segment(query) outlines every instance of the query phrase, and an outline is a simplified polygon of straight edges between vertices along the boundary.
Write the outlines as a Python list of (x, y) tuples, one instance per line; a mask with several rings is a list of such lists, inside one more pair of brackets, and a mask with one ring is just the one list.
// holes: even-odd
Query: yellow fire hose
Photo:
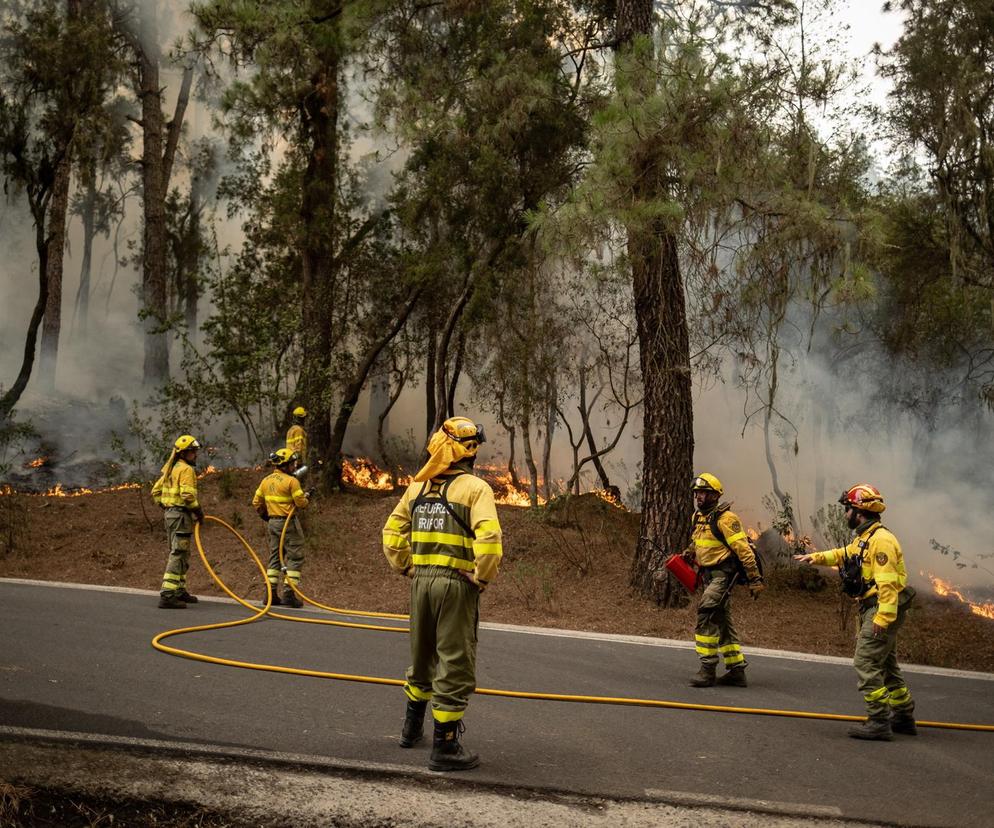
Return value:
[[(194, 536), (200, 558), (215, 583), (231, 598), (252, 612), (252, 616), (233, 621), (179, 628), (162, 632), (152, 638), (152, 647), (165, 653), (208, 663), (272, 672), (381, 685), (403, 686), (404, 682), (399, 679), (322, 671), (226, 659), (162, 644), (165, 639), (183, 634), (241, 626), (255, 622), (266, 616), (281, 620), (390, 632), (408, 633), (407, 627), (390, 626), (306, 618), (272, 612), (272, 589), (259, 556), (240, 532), (220, 518), (207, 514), (204, 519), (221, 525), (234, 535), (250, 554), (266, 585), (266, 600), (264, 606), (256, 608), (230, 590), (208, 561), (201, 541), (200, 522), (195, 525)], [(546, 693), (510, 690), (476, 688), (476, 694), (522, 699), (645, 707), (839, 721), (862, 722), (864, 717), (841, 714), (689, 703), (655, 699)], [(290, 588), (307, 604), (338, 615), (405, 620), (408, 615), (349, 610), (327, 606), (308, 597), (293, 583)], [(917, 720), (917, 726), (958, 730), (994, 732), (994, 725)], [(291, 510), (280, 537), (279, 556), (283, 565), (283, 548), (287, 527), (295, 511)]]

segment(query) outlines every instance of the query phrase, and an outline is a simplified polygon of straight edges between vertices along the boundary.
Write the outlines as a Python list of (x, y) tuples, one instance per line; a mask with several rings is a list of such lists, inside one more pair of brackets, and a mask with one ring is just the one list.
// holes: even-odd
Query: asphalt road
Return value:
[[(866, 743), (846, 738), (846, 723), (749, 715), (510, 699), (476, 696), (466, 716), (465, 743), (482, 754), (481, 768), (463, 775), (475, 784), (612, 798), (713, 805), (892, 824), (941, 826), (994, 825), (994, 733), (922, 729), (918, 737), (897, 737), (892, 743)], [(129, 739), (216, 746), (220, 752), (249, 749), (327, 758), (359, 768), (387, 767), (423, 773), (428, 748), (400, 749), (397, 742), (406, 699), (399, 688), (238, 669), (167, 656), (152, 649), (150, 639), (163, 629), (242, 618), (246, 611), (230, 602), (205, 601), (182, 612), (157, 611), (154, 594), (0, 581), (0, 739), (16, 730), (65, 731)], [(852, 668), (844, 661), (748, 651), (750, 688), (690, 689), (686, 680), (697, 668), (690, 645), (648, 639), (580, 634), (559, 634), (484, 625), (480, 632), (478, 683), (482, 687), (860, 715), (861, 705)], [(406, 635), (267, 620), (249, 625), (170, 638), (168, 644), (225, 658), (380, 677), (401, 677), (408, 660)], [(994, 676), (909, 667), (907, 674), (921, 719), (994, 724)], [(306, 609), (295, 613), (307, 617), (328, 617)]]

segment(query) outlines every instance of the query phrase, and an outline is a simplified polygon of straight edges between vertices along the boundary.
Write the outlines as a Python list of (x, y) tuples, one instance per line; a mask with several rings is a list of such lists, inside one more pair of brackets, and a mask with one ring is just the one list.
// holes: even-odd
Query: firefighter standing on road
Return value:
[[(295, 515), (291, 525), (284, 530), (291, 509), (302, 510), (309, 505), (308, 496), (303, 492), (300, 481), (293, 474), (300, 464), (299, 456), (288, 447), (271, 452), (268, 463), (276, 467), (274, 471), (262, 480), (253, 497), (252, 506), (267, 523), (269, 544), (271, 552), (267, 570), (267, 577), (272, 589), (272, 604), (299, 608), (303, 605), (293, 589), (299, 585), (304, 557), (304, 539)], [(285, 571), (281, 569), (279, 550), (281, 537), (283, 537)], [(282, 599), (279, 592), (279, 583), (281, 571), (285, 574)]]
[(853, 540), (846, 547), (794, 556), (796, 560), (809, 564), (835, 566), (840, 570), (843, 591), (855, 599), (859, 607), (860, 625), (856, 640), (854, 664), (867, 709), (867, 719), (863, 724), (847, 731), (852, 738), (890, 741), (894, 732), (910, 735), (917, 735), (913, 700), (899, 668), (896, 655), (897, 633), (915, 593), (907, 584), (907, 576), (901, 548), (895, 536), (881, 524), (880, 515), (886, 508), (880, 491), (868, 484), (857, 484), (844, 491), (839, 501), (844, 507), (848, 525), (853, 532)]
[(182, 435), (176, 440), (168, 461), (162, 468), (160, 476), (153, 486), (151, 496), (155, 503), (164, 509), (164, 517), (170, 552), (162, 582), (158, 607), (166, 609), (185, 609), (188, 603), (197, 603), (197, 598), (188, 592), (186, 586), (186, 576), (189, 566), (189, 555), (194, 522), (200, 522), (204, 515), (198, 500), (195, 466), (200, 443), (191, 435)]
[(400, 746), (408, 748), (422, 739), (424, 714), (430, 700), (434, 723), (434, 736), (429, 768), (440, 772), (475, 768), (480, 758), (460, 745), (459, 736), (468, 699), (476, 687), (475, 671), (480, 594), (496, 575), (502, 554), (501, 533), (491, 486), (471, 473), (479, 445), (486, 440), (482, 428), (463, 416), (446, 420), (428, 443), (429, 461), (415, 476), (383, 528), (383, 550), (393, 570), (411, 577), (410, 638), (412, 665), (407, 669), (404, 689), (408, 699)]
[(302, 406), (298, 406), (292, 411), (293, 423), (286, 434), (286, 448), (298, 455), (299, 461), (303, 466), (307, 461), (307, 436), (304, 425), (307, 415), (307, 411)]
[[(765, 588), (758, 567), (754, 553), (739, 519), (729, 508), (729, 504), (718, 504), (724, 489), (719, 480), (711, 474), (703, 473), (694, 479), (692, 486), (696, 509), (693, 520), (692, 543), (685, 554), (694, 558), (703, 574), (705, 586), (698, 605), (695, 635), (696, 650), (700, 659), (700, 671), (689, 681), (692, 687), (708, 687), (716, 684), (741, 687), (747, 686), (745, 671), (746, 663), (732, 619), (730, 601), (732, 588), (744, 573), (750, 593), (755, 597)], [(723, 657), (726, 671), (721, 677), (715, 678), (719, 655)]]

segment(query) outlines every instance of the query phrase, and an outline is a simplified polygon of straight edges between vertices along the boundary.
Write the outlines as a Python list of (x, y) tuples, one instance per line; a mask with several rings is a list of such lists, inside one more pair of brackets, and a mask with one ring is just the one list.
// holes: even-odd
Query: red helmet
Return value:
[(864, 483), (859, 483), (844, 491), (838, 500), (842, 505), (864, 511), (879, 513), (883, 512), (886, 507), (881, 493), (872, 485)]

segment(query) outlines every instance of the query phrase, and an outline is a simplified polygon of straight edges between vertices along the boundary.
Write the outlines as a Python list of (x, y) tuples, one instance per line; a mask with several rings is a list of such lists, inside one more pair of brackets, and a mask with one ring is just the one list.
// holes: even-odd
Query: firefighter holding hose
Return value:
[[(273, 605), (285, 605), (296, 608), (303, 606), (294, 589), (299, 585), (304, 558), (304, 540), (303, 535), (295, 514), (290, 526), (285, 526), (292, 510), (303, 510), (309, 505), (308, 495), (303, 492), (300, 481), (294, 474), (300, 463), (299, 455), (290, 448), (283, 448), (270, 453), (268, 461), (276, 469), (261, 481), (253, 497), (252, 506), (267, 523), (269, 545), (271, 552), (267, 570), (267, 578), (271, 586)], [(285, 570), (281, 568), (279, 548), (283, 537)], [(279, 592), (279, 584), (281, 573), (284, 577), (282, 598)]]

